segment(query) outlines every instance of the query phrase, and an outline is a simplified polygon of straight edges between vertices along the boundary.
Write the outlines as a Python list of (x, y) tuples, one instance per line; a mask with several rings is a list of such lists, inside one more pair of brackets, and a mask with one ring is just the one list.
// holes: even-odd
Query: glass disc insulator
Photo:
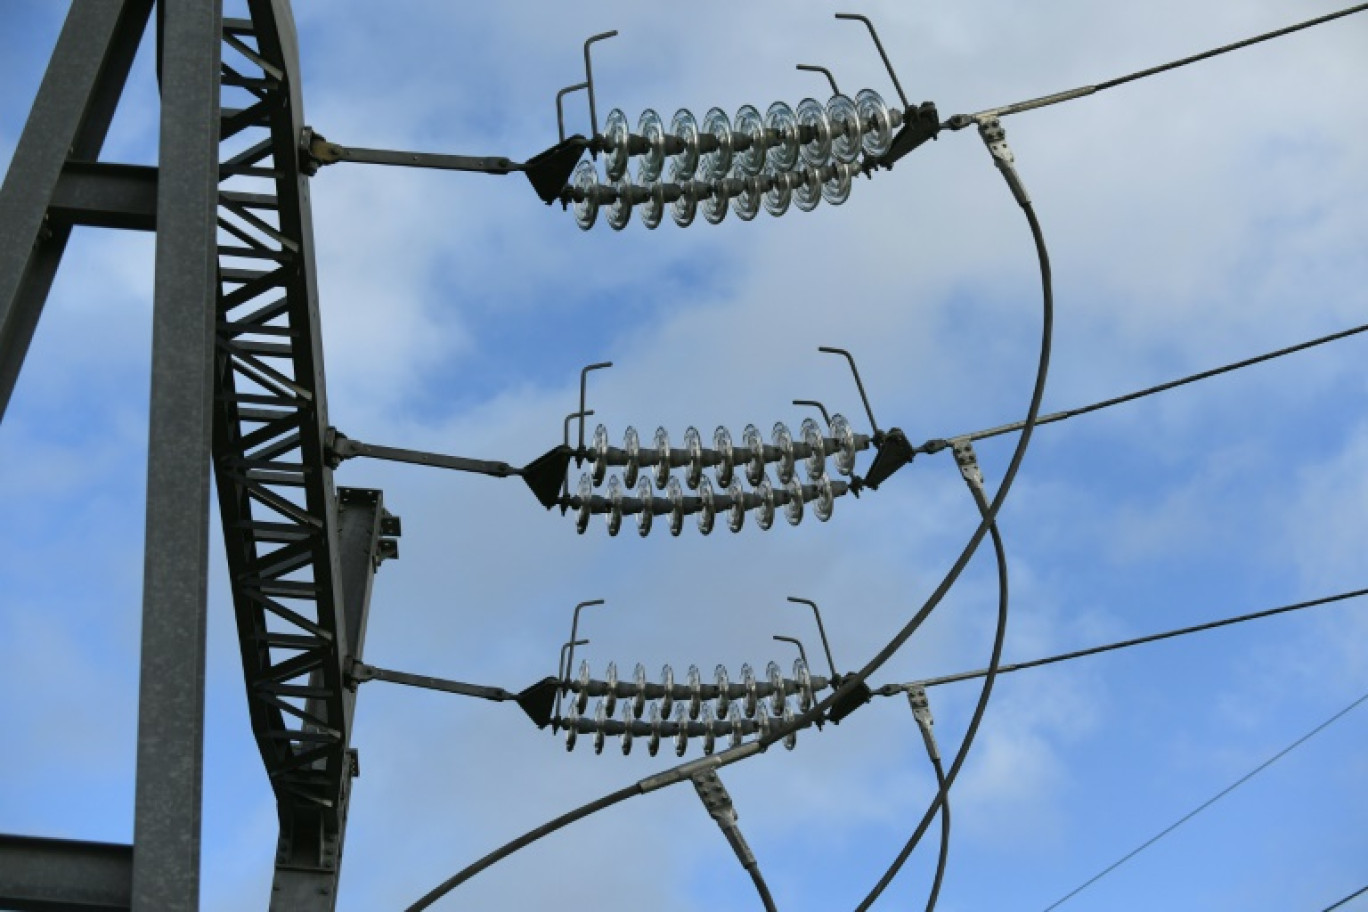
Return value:
[(729, 693), (730, 685), (728, 671), (724, 665), (718, 664), (715, 669), (715, 684), (718, 690), (718, 695), (716, 699), (716, 713), (719, 718), (725, 717), (728, 713), (731, 701)]
[(755, 175), (761, 173), (765, 165), (767, 153), (767, 145), (764, 125), (762, 117), (757, 109), (750, 105), (744, 105), (738, 110), (734, 123), (734, 132), (747, 140), (747, 148), (734, 154), (734, 161), (737, 168), (746, 175)]
[(830, 426), (831, 435), (837, 441), (837, 449), (835, 453), (835, 464), (838, 471), (843, 475), (849, 476), (853, 472), (856, 456), (856, 449), (853, 429), (846, 418), (838, 413), (832, 416)]
[(634, 691), (631, 702), (632, 716), (639, 720), (644, 713), (646, 702), (646, 692), (647, 680), (645, 666), (637, 662), (634, 671), (633, 681)]
[(645, 184), (659, 181), (662, 174), (665, 158), (665, 132), (663, 123), (659, 115), (653, 109), (646, 109), (640, 116), (637, 133), (646, 140), (647, 150), (638, 157), (637, 171), (638, 183)]
[(583, 534), (587, 530), (591, 515), (592, 484), (588, 473), (582, 473), (576, 493), (580, 503), (576, 516), (576, 529), (579, 534)]
[(671, 476), (670, 455), (670, 444), (668, 432), (662, 427), (658, 427), (653, 440), (653, 447), (656, 451), (657, 459), (654, 468), (654, 476), (656, 489), (665, 489)]
[(649, 230), (654, 230), (661, 222), (665, 208), (665, 193), (663, 185), (657, 182), (644, 185), (641, 189), (645, 191), (646, 198), (640, 205), (640, 221)]
[(822, 185), (818, 168), (810, 166), (802, 169), (801, 178), (796, 184), (792, 192), (794, 205), (801, 211), (812, 211), (822, 199)]
[(636, 488), (640, 464), (640, 442), (638, 433), (633, 426), (628, 426), (624, 433), (623, 449), (625, 457), (623, 472), (623, 485), (629, 489)]
[(680, 181), (692, 179), (699, 163), (699, 131), (697, 123), (691, 112), (685, 109), (680, 109), (675, 113), (670, 126), (670, 133), (680, 140), (684, 148), (670, 158), (671, 174), (676, 181)]
[(869, 157), (880, 158), (886, 154), (891, 147), (893, 136), (893, 126), (888, 107), (880, 95), (872, 89), (863, 89), (856, 95), (855, 104), (863, 130), (861, 141), (863, 150)]
[(742, 189), (736, 195), (731, 198), (731, 206), (737, 217), (745, 222), (754, 219), (759, 210), (764, 194), (758, 189), (756, 178), (752, 177), (741, 177)]
[(697, 515), (697, 523), (700, 534), (709, 535), (714, 527), (716, 514), (713, 485), (707, 477), (702, 477), (698, 491), (700, 502), (700, 508)]
[(803, 517), (804, 509), (803, 491), (797, 479), (793, 478), (783, 486), (788, 494), (788, 501), (784, 507), (785, 517), (789, 524), (795, 526), (799, 525)]
[(710, 755), (714, 752), (716, 733), (714, 715), (711, 704), (704, 704), (702, 711), (703, 741), (702, 748), (705, 755)]
[(660, 746), (661, 734), (661, 712), (659, 704), (652, 703), (650, 711), (650, 733), (648, 743), (648, 752), (653, 758), (657, 754)]
[(744, 525), (745, 513), (745, 494), (744, 489), (739, 479), (734, 478), (727, 489), (731, 502), (727, 514), (728, 527), (731, 532), (735, 533), (740, 531)]
[(768, 171), (772, 179), (770, 186), (763, 194), (763, 206), (769, 214), (776, 217), (783, 215), (788, 210), (792, 197), (792, 192), (790, 180), (791, 175), (787, 172)]
[(717, 224), (724, 220), (728, 210), (731, 194), (726, 179), (718, 179), (711, 182), (711, 192), (702, 199), (701, 206), (705, 220), (711, 224)]
[(592, 481), (595, 486), (601, 485), (605, 478), (608, 466), (608, 453), (609, 445), (607, 428), (602, 424), (597, 424), (591, 439), (590, 450)]
[(713, 439), (714, 448), (719, 455), (719, 460), (715, 467), (715, 476), (719, 487), (730, 487), (734, 473), (734, 451), (730, 434), (726, 427), (719, 426), (715, 431)]
[(747, 481), (753, 486), (757, 486), (765, 476), (765, 466), (764, 443), (759, 430), (753, 425), (747, 425), (743, 432), (743, 445), (750, 451), (745, 468)]
[(674, 707), (674, 677), (671, 665), (665, 664), (662, 670), (662, 687), (663, 693), (660, 703), (661, 712), (665, 720), (669, 718)]
[(622, 718), (623, 730), (621, 734), (621, 749), (624, 756), (629, 755), (631, 751), (632, 744), (634, 739), (633, 720), (631, 708), (628, 704), (624, 703), (621, 714)]
[(589, 230), (595, 223), (599, 209), (598, 190), (598, 176), (596, 167), (592, 160), (586, 159), (578, 164), (572, 176), (571, 185), (578, 194), (573, 206), (576, 223), (581, 230)]
[(852, 171), (857, 166), (847, 166), (837, 163), (832, 166), (834, 172), (833, 176), (821, 184), (820, 192), (823, 199), (831, 205), (840, 205), (848, 200), (852, 186)]
[(671, 204), (671, 215), (676, 224), (681, 227), (686, 227), (691, 224), (695, 217), (698, 206), (698, 197), (694, 191), (695, 181), (681, 181), (681, 194)]
[(822, 476), (814, 482), (818, 493), (813, 502), (813, 513), (820, 522), (827, 522), (832, 516), (834, 507), (834, 492), (829, 478)]
[[(792, 750), (796, 747), (797, 734), (795, 729), (784, 736), (783, 743), (787, 750)], [(792, 708), (786, 704), (781, 717), (783, 722), (786, 726), (791, 724), (794, 720), (794, 714)]]
[(638, 534), (642, 537), (649, 535), (653, 523), (654, 513), (653, 505), (654, 501), (652, 485), (650, 479), (644, 476), (637, 481), (636, 496), (642, 503), (641, 509), (637, 514), (637, 526)]
[(609, 181), (616, 182), (625, 176), (628, 170), (629, 152), (629, 123), (624, 113), (619, 108), (614, 108), (610, 112), (605, 123), (603, 135), (607, 149), (605, 155), (605, 167)]
[(578, 734), (577, 727), (579, 713), (573, 705), (572, 705), (562, 724), (565, 729), (566, 734), (565, 738), (567, 751), (573, 751), (576, 743)]
[(801, 437), (808, 447), (809, 453), (805, 458), (805, 467), (809, 481), (825, 476), (825, 442), (819, 425), (811, 418), (805, 418), (800, 427)]
[(687, 708), (688, 719), (694, 720), (698, 718), (702, 705), (701, 686), (702, 688), (701, 675), (696, 665), (690, 665), (687, 676), (688, 688), (690, 696)]
[(770, 529), (774, 521), (776, 509), (776, 502), (773, 490), (767, 478), (762, 478), (755, 491), (756, 495), (760, 498), (760, 502), (755, 509), (755, 517), (757, 526), (762, 530)]
[(769, 701), (772, 716), (780, 717), (787, 705), (785, 687), (781, 669), (776, 662), (772, 661), (767, 664), (766, 674), (771, 690)]
[(590, 677), (590, 667), (586, 659), (581, 664), (578, 677), (578, 683), (579, 687), (575, 702), (576, 712), (581, 715), (585, 712), (588, 704), (589, 696), (588, 692)]
[(770, 144), (765, 164), (779, 172), (790, 170), (796, 165), (799, 156), (798, 123), (794, 110), (786, 103), (780, 101), (772, 104), (767, 110), (764, 122)]
[(854, 103), (849, 97), (840, 94), (832, 96), (827, 105), (826, 112), (832, 135), (831, 154), (834, 159), (843, 163), (850, 163), (857, 160), (862, 148), (862, 127), (857, 109)]
[(769, 715), (762, 712), (756, 717), (756, 731), (760, 739), (763, 740), (769, 736), (772, 726)]
[(616, 708), (618, 678), (616, 662), (609, 662), (605, 674), (605, 682), (606, 692), (603, 700), (606, 705), (606, 712), (609, 717), (613, 715)]
[(682, 488), (676, 478), (669, 477), (666, 488), (666, 497), (670, 503), (669, 522), (669, 528), (672, 536), (679, 536), (682, 531), (684, 519), (684, 496)]
[(807, 712), (815, 702), (815, 697), (811, 677), (806, 665), (802, 658), (794, 659), (793, 672), (793, 678), (797, 686), (800, 711)]
[(759, 702), (757, 691), (757, 684), (753, 668), (747, 663), (741, 667), (741, 678), (744, 691), (743, 705), (745, 716), (749, 718), (754, 718)]
[(832, 151), (832, 138), (830, 125), (825, 108), (815, 99), (807, 98), (799, 103), (796, 113), (800, 135), (807, 135), (807, 141), (801, 142), (799, 147), (802, 159), (810, 166), (820, 166), (828, 162)]
[(732, 703), (731, 710), (728, 718), (729, 728), (730, 746), (735, 747), (739, 746), (742, 742), (744, 735), (740, 703)]
[(695, 427), (691, 426), (686, 429), (683, 442), (683, 449), (688, 453), (688, 461), (685, 467), (685, 483), (691, 489), (697, 489), (703, 474), (703, 456), (701, 435)]
[(688, 740), (686, 710), (682, 703), (676, 711), (674, 719), (676, 725), (675, 744), (675, 752), (678, 757), (682, 757), (687, 752)]
[(596, 707), (595, 712), (594, 750), (596, 754), (601, 754), (604, 746), (606, 735), (605, 729), (608, 716), (604, 700), (599, 700)]
[(631, 195), (632, 191), (632, 185), (629, 178), (624, 177), (617, 180), (614, 187), (617, 196), (609, 206), (606, 218), (610, 227), (615, 230), (623, 230), (630, 220), (632, 209)]
[(777, 421), (772, 430), (772, 444), (778, 452), (778, 458), (776, 462), (776, 474), (780, 482), (786, 485), (794, 478), (796, 461), (791, 433), (785, 424)]
[(705, 116), (702, 125), (702, 133), (716, 137), (717, 149), (702, 153), (700, 160), (700, 167), (703, 177), (710, 180), (719, 180), (731, 172), (733, 155), (731, 125), (727, 114), (719, 108), (711, 108)]
[(607, 497), (609, 504), (609, 508), (606, 514), (608, 531), (610, 536), (616, 536), (620, 530), (623, 516), (623, 491), (618, 476), (614, 475), (610, 478), (607, 490)]

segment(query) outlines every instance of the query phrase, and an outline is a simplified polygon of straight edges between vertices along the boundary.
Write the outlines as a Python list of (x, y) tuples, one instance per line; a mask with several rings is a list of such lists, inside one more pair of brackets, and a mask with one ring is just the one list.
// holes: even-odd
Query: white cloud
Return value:
[[(579, 234), (567, 215), (534, 201), (521, 180), (335, 165), (313, 179), (321, 295), (333, 421), (358, 439), (524, 463), (557, 441), (584, 362), (615, 361), (590, 381), (590, 402), (616, 441), (629, 422), (644, 433), (801, 420), (791, 398), (816, 398), (864, 424), (849, 372), (818, 344), (852, 349), (879, 420), (921, 439), (1017, 419), (1035, 363), (1040, 296), (1028, 233), (973, 131), (945, 136), (855, 191), (846, 207), (748, 223)], [(1059, 337), (1047, 407), (1075, 405), (1355, 322), (1364, 281), (1363, 126), (1342, 113), (1361, 77), (1363, 24), (1351, 21), (1005, 122), (1024, 177), (1038, 203), (1056, 269)], [(367, 657), (378, 664), (515, 688), (550, 673), (575, 601), (606, 597), (583, 621), (593, 667), (738, 665), (791, 656), (772, 634), (798, 634), (821, 666), (813, 621), (785, 595), (818, 600), (842, 671), (860, 664), (897, 630), (950, 564), (976, 516), (945, 454), (919, 459), (880, 492), (839, 502), (831, 524), (678, 539), (573, 535), (569, 520), (539, 510), (521, 484), (355, 460), (338, 470), (338, 483), (380, 487), (405, 524), (401, 558), (377, 576)], [(1365, 444), (1352, 434), (1327, 453), (1319, 433), (1362, 406), (1357, 351), (1326, 350), (1040, 433), (1003, 519), (1016, 595), (1007, 658), (1021, 659), (1178, 622), (1223, 586), (1317, 592), (1353, 577)], [(830, 65), (846, 90), (887, 82), (862, 28), (780, 3), (691, 7), (690, 30), (646, 7), (515, 3), (476, 8), (299, 5), (310, 123), (340, 143), (523, 157), (551, 142), (554, 90), (580, 78), (582, 37), (612, 27), (623, 33), (595, 51), (600, 110), (754, 105), (826, 92), (797, 62)], [(368, 683), (357, 713), (362, 760), (344, 875), (343, 908), (377, 908), (409, 900), (489, 848), (558, 811), (660, 767), (661, 760), (570, 754), (507, 708)], [(31, 476), (0, 481), (46, 520), (106, 487), (81, 536), (46, 529), (31, 552), (58, 569), (62, 543), (98, 545), (137, 504), (146, 351), (150, 246), (94, 234), (73, 247), (0, 441), (5, 454), (42, 455)], [(1093, 770), (1118, 771), (1148, 708), (1184, 702), (1193, 683), (1179, 661), (1154, 659), (1165, 672), (1137, 682), (1119, 666), (1003, 678), (956, 796), (956, 860), (944, 907), (966, 907), (983, 861), (1035, 845), (1035, 863), (1088, 828)], [(1109, 6), (1061, 0), (1031, 10), (998, 2), (933, 10), (894, 4), (869, 8), (913, 101), (935, 97), (944, 115), (1082, 84), (1285, 22), (1280, 4)], [(830, 888), (851, 893), (930, 797), (930, 779), (907, 710), (895, 698), (726, 775), (783, 908), (829, 908)], [(539, 908), (554, 900), (609, 907), (751, 907), (750, 888), (686, 787), (633, 801), (479, 877), (453, 906)], [(269, 795), (242, 717), (236, 650), (219, 573), (211, 648), (211, 706), (218, 769), (205, 869), (232, 872), (206, 881), (206, 903), (228, 908), (262, 900), (273, 835)], [(943, 607), (875, 682), (983, 665), (995, 591), (986, 548)], [(1360, 630), (1332, 624), (1283, 649), (1265, 639), (1249, 651), (1312, 690), (1318, 664), (1358, 681)], [(1276, 723), (1276, 712), (1249, 709), (1278, 684), (1230, 673), (1174, 721), (1180, 733), (1219, 720), (1212, 738)], [(42, 637), (18, 622), (30, 609), (7, 602), (0, 617), (25, 640), (80, 645), (85, 603), (53, 614)], [(968, 685), (933, 695), (944, 749), (953, 745), (973, 699)], [(122, 119), (114, 154), (147, 155), (150, 115)], [(124, 548), (91, 560), (135, 580), (139, 561)], [(989, 480), (1001, 476), (1007, 441), (979, 446)], [(1230, 758), (1193, 736), (1196, 765)], [(1186, 758), (1155, 749), (1155, 781)], [(1212, 645), (1211, 664), (1227, 671), (1241, 660)], [(851, 859), (847, 884), (822, 865)], [(585, 129), (583, 100), (572, 100), (573, 129)]]

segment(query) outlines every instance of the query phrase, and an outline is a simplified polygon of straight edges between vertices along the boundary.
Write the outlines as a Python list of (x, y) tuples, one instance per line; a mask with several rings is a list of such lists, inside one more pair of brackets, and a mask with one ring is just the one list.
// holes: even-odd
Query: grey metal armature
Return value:
[[(16, 836), (0, 836), (0, 908), (115, 908), (189, 910), (198, 908), (210, 465), (214, 466), (253, 729), (278, 803), (280, 831), (272, 909), (334, 909), (350, 782), (359, 765), (349, 743), (354, 694), (345, 687), (344, 664), (360, 658), (373, 572), (383, 558), (397, 555), (398, 520), (385, 512), (379, 491), (334, 488), (323, 444), (327, 418), (308, 194), (297, 151), (303, 128), (295, 32), (288, 0), (245, 0), (251, 18), (223, 19), (221, 0), (161, 0), (158, 8), (161, 141), (157, 168), (99, 162), (99, 151), (152, 7), (152, 0), (74, 0), (0, 195), (0, 418), (4, 414), (71, 229), (77, 225), (157, 231), (144, 589), (133, 847)], [(86, 880), (98, 894), (93, 905), (72, 896)]]
[(61, 909), (73, 912), (104, 912), (130, 908), (132, 891), (133, 846), (127, 845), (34, 837), (0, 835), (0, 901), (7, 910), (44, 910)]

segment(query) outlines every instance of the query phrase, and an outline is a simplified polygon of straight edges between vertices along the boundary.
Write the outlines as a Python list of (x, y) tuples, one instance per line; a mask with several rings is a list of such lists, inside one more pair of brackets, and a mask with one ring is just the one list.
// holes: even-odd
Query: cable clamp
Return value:
[(738, 816), (728, 792), (714, 769), (709, 769), (699, 772), (691, 777), (697, 793), (712, 818), (717, 822), (744, 868), (749, 869), (756, 865), (756, 859), (740, 831), (738, 824)]
[(975, 490), (983, 492), (986, 485), (971, 441), (965, 440), (954, 441), (952, 449), (956, 462), (966, 482)]
[(979, 133), (993, 158), (995, 164), (1002, 173), (1020, 206), (1025, 207), (1030, 205), (1030, 198), (1014, 167), (1015, 157), (1006, 139), (1005, 130), (997, 116), (989, 115), (982, 115), (976, 118)]
[(907, 684), (905, 688), (914, 717), (920, 729), (930, 758), (934, 761), (940, 761), (940, 756), (938, 746), (934, 735), (933, 726), (934, 722), (925, 688), (918, 684)]

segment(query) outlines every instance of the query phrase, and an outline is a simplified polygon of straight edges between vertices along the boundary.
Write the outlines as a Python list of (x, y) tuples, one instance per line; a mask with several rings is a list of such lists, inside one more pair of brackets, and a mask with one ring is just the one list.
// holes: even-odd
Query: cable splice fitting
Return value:
[(954, 442), (952, 450), (957, 464), (964, 479), (975, 492), (983, 493), (985, 489), (985, 482), (971, 441), (963, 440)]
[(642, 795), (683, 781), (744, 759), (764, 751), (759, 740), (747, 742), (714, 755), (701, 757), (639, 781), (636, 786)]
[(934, 722), (925, 689), (922, 685), (912, 684), (906, 686), (907, 697), (915, 719), (920, 729), (930, 758), (934, 761), (940, 761), (940, 754), (933, 730)]
[(1004, 129), (997, 116), (983, 116), (977, 119), (979, 133), (993, 158), (995, 164), (1002, 173), (1019, 205), (1029, 207), (1031, 200), (1014, 166), (1014, 156), (1007, 142)]
[(715, 770), (710, 769), (698, 773), (692, 776), (692, 781), (700, 798), (711, 817), (716, 821), (743, 867), (749, 870), (756, 865), (756, 859), (740, 831), (738, 824), (738, 816), (728, 793)]

